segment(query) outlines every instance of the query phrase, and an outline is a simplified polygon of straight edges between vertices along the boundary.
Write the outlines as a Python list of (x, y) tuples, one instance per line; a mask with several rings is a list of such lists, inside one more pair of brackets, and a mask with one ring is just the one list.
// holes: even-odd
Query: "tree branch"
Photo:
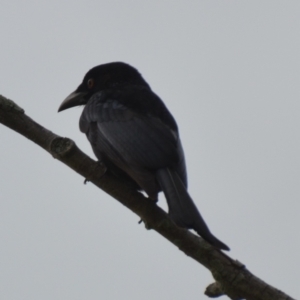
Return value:
[(201, 238), (184, 229), (177, 227), (163, 210), (157, 206), (154, 202), (145, 197), (140, 193), (130, 188), (122, 181), (105, 171), (105, 167), (95, 161), (83, 153), (72, 140), (58, 136), (40, 125), (27, 116), (23, 109), (10, 100), (0, 95), (0, 122), (6, 126), (26, 137), (44, 149), (57, 159), (110, 195), (135, 213), (144, 220), (148, 227), (156, 231), (176, 246), (188, 256), (189, 256), (210, 270), (216, 282), (207, 287), (205, 294), (210, 297), (217, 297), (222, 295), (226, 295), (232, 299), (236, 300), (240, 299), (257, 300), (294, 300), (289, 296), (267, 284), (249, 272), (243, 264), (230, 258), (229, 256), (211, 246)]

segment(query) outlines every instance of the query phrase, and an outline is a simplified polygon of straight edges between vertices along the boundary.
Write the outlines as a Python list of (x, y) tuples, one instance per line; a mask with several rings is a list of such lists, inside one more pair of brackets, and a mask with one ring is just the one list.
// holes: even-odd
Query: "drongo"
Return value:
[(180, 139), (177, 125), (175, 120), (161, 99), (153, 92), (148, 84), (137, 70), (128, 64), (120, 62), (114, 62), (97, 66), (88, 71), (79, 87), (65, 99), (60, 106), (58, 112), (76, 106), (85, 105), (79, 121), (80, 130), (85, 133), (97, 158), (106, 165), (109, 171), (137, 189), (145, 191), (152, 200), (157, 201), (159, 191), (163, 191), (167, 200), (170, 217), (178, 226), (195, 230), (204, 239), (217, 248), (225, 250), (229, 250), (228, 246), (216, 238), (210, 231), (187, 191), (187, 175), (184, 154)]

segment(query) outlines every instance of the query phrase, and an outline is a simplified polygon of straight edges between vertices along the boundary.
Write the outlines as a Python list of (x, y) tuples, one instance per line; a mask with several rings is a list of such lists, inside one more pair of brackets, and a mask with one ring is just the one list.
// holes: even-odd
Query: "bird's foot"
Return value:
[(149, 199), (155, 203), (155, 205), (158, 201), (158, 195), (157, 194), (153, 196), (149, 196), (148, 199)]
[(145, 227), (147, 230), (151, 230), (153, 228), (149, 225), (150, 224), (145, 221), (146, 220), (140, 219), (138, 223), (139, 224), (144, 223)]
[(89, 178), (85, 178), (84, 183), (85, 184), (86, 184), (91, 180), (89, 179), (94, 175), (92, 174), (98, 173), (102, 174), (99, 176), (101, 177), (106, 173), (107, 169), (107, 168), (103, 162), (101, 161), (97, 161), (97, 162), (90, 172), (91, 176), (89, 176)]

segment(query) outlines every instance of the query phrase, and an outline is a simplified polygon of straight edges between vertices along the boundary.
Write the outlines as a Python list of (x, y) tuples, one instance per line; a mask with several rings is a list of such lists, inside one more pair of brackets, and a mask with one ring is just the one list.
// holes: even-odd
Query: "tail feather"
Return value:
[(212, 234), (194, 203), (192, 199), (188, 193), (186, 188), (180, 178), (176, 172), (168, 168), (160, 169), (156, 172), (156, 177), (164, 193), (168, 203), (169, 209), (169, 214), (172, 219), (178, 226), (193, 229), (202, 237), (208, 242), (212, 245), (220, 249), (229, 250), (229, 247), (219, 240)]

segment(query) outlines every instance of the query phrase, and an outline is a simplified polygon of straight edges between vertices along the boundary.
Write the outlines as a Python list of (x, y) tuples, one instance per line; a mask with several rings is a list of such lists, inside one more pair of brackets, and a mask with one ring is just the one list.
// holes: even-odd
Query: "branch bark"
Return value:
[(110, 195), (144, 220), (148, 227), (156, 231), (176, 246), (183, 252), (210, 270), (216, 282), (208, 286), (205, 293), (208, 297), (217, 297), (223, 295), (227, 295), (230, 299), (237, 300), (241, 299), (254, 300), (294, 300), (291, 297), (279, 290), (269, 285), (251, 273), (242, 263), (232, 259), (227, 255), (211, 246), (201, 238), (184, 229), (177, 227), (163, 210), (157, 206), (154, 202), (145, 197), (140, 193), (132, 189), (117, 178), (106, 172), (105, 167), (95, 161), (83, 153), (72, 140), (58, 136), (37, 123), (25, 114), (24, 110), (12, 101), (0, 95), (0, 123), (1, 123), (24, 136), (38, 145), (48, 152), (56, 159), (57, 159)]

